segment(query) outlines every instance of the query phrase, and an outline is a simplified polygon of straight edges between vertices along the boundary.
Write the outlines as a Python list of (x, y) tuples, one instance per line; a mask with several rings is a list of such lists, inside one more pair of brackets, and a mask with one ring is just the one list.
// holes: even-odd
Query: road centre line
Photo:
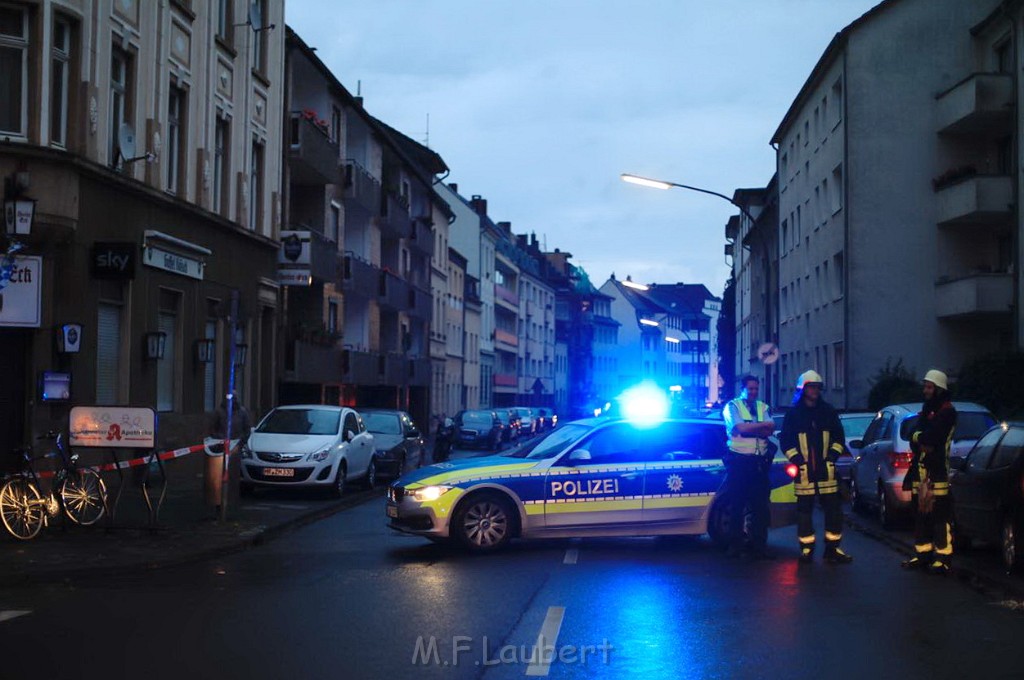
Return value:
[(33, 613), (29, 610), (0, 610), (0, 622), (6, 621), (26, 615)]
[(556, 654), (555, 647), (565, 613), (565, 607), (550, 606), (548, 610), (531, 656), (531, 663), (526, 671), (526, 675), (531, 677), (548, 676), (550, 672), (550, 665)]
[(566, 551), (563, 563), (566, 564), (576, 564), (578, 560), (579, 550), (575, 548), (571, 548)]

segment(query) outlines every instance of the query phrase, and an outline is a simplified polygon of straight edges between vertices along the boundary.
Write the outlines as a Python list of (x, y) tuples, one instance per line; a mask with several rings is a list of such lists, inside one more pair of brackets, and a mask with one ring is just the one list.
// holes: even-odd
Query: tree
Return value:
[(1024, 418), (1024, 391), (1021, 387), (1021, 383), (1024, 378), (1024, 352), (1003, 352), (982, 356), (967, 362), (961, 369), (957, 383), (953, 387), (954, 396), (959, 400), (970, 401), (982, 404), (988, 408), (1000, 419)]
[(921, 401), (922, 397), (919, 382), (915, 379), (913, 374), (904, 367), (901, 358), (893, 365), (890, 358), (870, 381), (872, 386), (868, 396), (868, 405), (870, 410), (875, 411), (892, 404)]

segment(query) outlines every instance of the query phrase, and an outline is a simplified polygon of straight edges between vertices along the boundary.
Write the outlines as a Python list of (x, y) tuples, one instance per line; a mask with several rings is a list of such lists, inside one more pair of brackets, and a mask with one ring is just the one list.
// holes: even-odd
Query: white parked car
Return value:
[(375, 457), (374, 438), (367, 430), (361, 416), (351, 408), (320, 405), (279, 406), (268, 413), (253, 430), (243, 454), (241, 483), (244, 490), (255, 486), (272, 487), (310, 487), (330, 489), (337, 497), (343, 496), (346, 482), (361, 480), (369, 487), (375, 486), (377, 462)]

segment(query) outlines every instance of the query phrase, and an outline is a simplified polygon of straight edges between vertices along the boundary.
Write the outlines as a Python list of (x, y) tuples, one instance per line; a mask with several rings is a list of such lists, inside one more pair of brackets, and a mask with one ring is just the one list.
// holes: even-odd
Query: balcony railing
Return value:
[(434, 251), (434, 241), (430, 218), (427, 216), (420, 216), (412, 219), (409, 238), (409, 246), (413, 249), (418, 251), (428, 256), (432, 256)]
[(1014, 100), (1012, 76), (1008, 74), (978, 73), (970, 76), (938, 96), (937, 109), (938, 132), (942, 134), (998, 136), (1009, 135), (1012, 131)]
[(429, 358), (418, 358), (407, 360), (408, 374), (408, 384), (411, 386), (429, 386), (431, 379), (431, 363)]
[(501, 301), (516, 308), (518, 311), (519, 303), (519, 297), (516, 292), (505, 287), (499, 284), (495, 284), (494, 289), (496, 300)]
[(940, 225), (985, 224), (1004, 223), (1012, 217), (1013, 189), (1013, 178), (1008, 175), (974, 175), (942, 187), (937, 190), (937, 220)]
[(381, 184), (368, 170), (352, 159), (348, 159), (345, 163), (345, 191), (343, 197), (347, 209), (358, 209), (369, 215), (377, 215), (381, 205)]
[(378, 221), (382, 232), (386, 236), (397, 238), (408, 238), (411, 232), (412, 224), (407, 200), (395, 193), (389, 191), (384, 193), (384, 197), (382, 201), (380, 217)]
[(408, 293), (409, 297), (408, 312), (410, 316), (425, 320), (430, 320), (432, 311), (432, 297), (430, 292), (411, 285), (410, 284)]
[(289, 373), (289, 379), (296, 382), (309, 383), (339, 383), (344, 381), (343, 366), (343, 352), (335, 347), (301, 340), (294, 340), (293, 350), (294, 354), (292, 369)]
[(993, 274), (977, 274), (948, 281), (941, 281), (936, 284), (936, 315), (941, 318), (971, 318), (982, 316), (1009, 314), (1013, 304), (1013, 276), (1007, 272)]
[(375, 298), (380, 287), (382, 271), (377, 267), (350, 252), (346, 252), (343, 261), (343, 288), (346, 292), (362, 298)]
[(339, 146), (337, 142), (331, 140), (328, 133), (301, 112), (292, 112), (290, 119), (290, 133), (289, 164), (291, 182), (298, 185), (315, 185), (336, 184), (341, 180), (338, 169)]
[(378, 298), (381, 306), (389, 309), (405, 311), (408, 307), (409, 299), (409, 284), (390, 271), (382, 271), (380, 277), (378, 294)]
[(380, 383), (382, 370), (380, 364), (381, 355), (362, 351), (346, 349), (342, 353), (342, 370), (344, 381), (350, 383), (360, 385), (375, 385)]
[(517, 335), (507, 331), (496, 329), (495, 332), (495, 341), (514, 347), (518, 347), (519, 343)]
[(506, 374), (496, 373), (493, 376), (494, 387), (498, 387), (511, 388), (515, 389), (518, 385), (518, 380), (516, 374)]

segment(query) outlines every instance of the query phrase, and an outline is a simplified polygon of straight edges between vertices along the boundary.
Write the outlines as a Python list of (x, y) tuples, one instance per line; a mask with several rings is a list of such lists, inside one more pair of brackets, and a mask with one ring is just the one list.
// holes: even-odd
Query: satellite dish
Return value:
[(132, 160), (135, 156), (136, 146), (136, 141), (135, 132), (132, 125), (128, 123), (124, 123), (119, 127), (118, 134), (118, 141), (120, 152), (123, 158)]
[(773, 343), (763, 343), (758, 350), (758, 356), (762, 364), (767, 365), (771, 365), (778, 361), (779, 357), (779, 348)]
[(250, 24), (257, 32), (263, 28), (263, 23), (261, 7), (258, 2), (252, 2), (249, 7), (248, 19)]

